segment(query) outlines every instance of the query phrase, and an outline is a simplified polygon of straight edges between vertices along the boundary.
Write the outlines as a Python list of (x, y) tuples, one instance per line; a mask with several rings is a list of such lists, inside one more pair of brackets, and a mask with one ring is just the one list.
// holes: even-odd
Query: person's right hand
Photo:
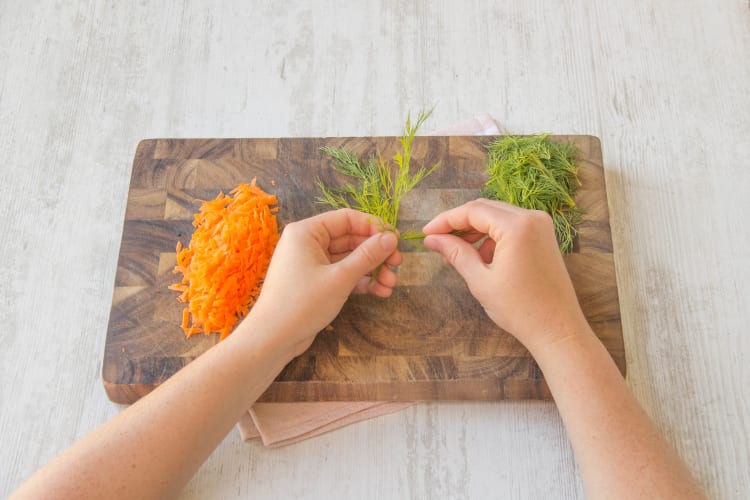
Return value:
[[(491, 319), (499, 326), (517, 337), (532, 353), (565, 337), (590, 331), (579, 305), (555, 237), (551, 217), (544, 212), (528, 210), (498, 201), (478, 199), (440, 214), (424, 227), (426, 248), (437, 252), (460, 273), (467, 283), (471, 292), (482, 305)], [(455, 230), (469, 233), (460, 237), (448, 233)], [(472, 245), (487, 236), (478, 248)]]

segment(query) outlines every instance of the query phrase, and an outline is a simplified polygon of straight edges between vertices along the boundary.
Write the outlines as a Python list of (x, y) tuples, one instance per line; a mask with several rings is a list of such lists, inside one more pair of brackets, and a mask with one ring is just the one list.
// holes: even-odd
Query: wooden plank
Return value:
[[(361, 155), (392, 156), (400, 147), (396, 137), (221, 139), (160, 139), (143, 141), (136, 151), (104, 358), (103, 379), (110, 399), (130, 403), (162, 382), (217, 341), (215, 335), (185, 339), (179, 327), (182, 307), (166, 287), (177, 279), (171, 274), (176, 242), (189, 243), (197, 200), (211, 198), (253, 178), (280, 199), (279, 220), (284, 224), (325, 210), (315, 203), (317, 177), (330, 184), (342, 181), (320, 149), (324, 145), (343, 146)], [(549, 393), (533, 360), (520, 343), (489, 320), (458, 274), (437, 256), (412, 245), (403, 244), (405, 259), (400, 271), (401, 282), (390, 299), (382, 300), (367, 296), (352, 296), (333, 323), (333, 331), (320, 334), (309, 351), (291, 362), (263, 396), (260, 401), (429, 400), (440, 399), (548, 399)], [(600, 143), (592, 136), (557, 136), (552, 139), (575, 142), (580, 150), (581, 189), (577, 200), (587, 214), (574, 253), (565, 258), (585, 314), (623, 372), (625, 362)], [(430, 165), (439, 162), (442, 166), (403, 201), (402, 224), (418, 228), (438, 213), (478, 196), (484, 181), (485, 146), (491, 137), (420, 137), (414, 143), (414, 162)]]

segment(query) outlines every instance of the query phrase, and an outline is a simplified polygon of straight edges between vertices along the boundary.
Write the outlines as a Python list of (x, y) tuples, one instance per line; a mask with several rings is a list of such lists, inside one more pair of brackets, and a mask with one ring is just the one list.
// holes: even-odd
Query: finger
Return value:
[(476, 231), (472, 231), (465, 234), (456, 235), (464, 240), (472, 244), (484, 238), (485, 238), (486, 234)]
[[(396, 250), (385, 260), (385, 264), (392, 267), (397, 267), (401, 265), (403, 261), (403, 255), (400, 251)], [(351, 251), (343, 251), (338, 253), (330, 253), (330, 262), (335, 263), (340, 261), (350, 255)]]
[(475, 200), (478, 204), (482, 204), (491, 207), (500, 209), (505, 210), (512, 213), (521, 213), (528, 210), (509, 203), (497, 200), (492, 200), (484, 198), (479, 198)]
[(364, 276), (359, 279), (355, 285), (354, 289), (352, 291), (353, 294), (364, 294), (368, 293), (369, 286), (372, 280), (370, 276)]
[(327, 247), (330, 254), (338, 254), (351, 252), (353, 250), (369, 238), (369, 235), (364, 235), (349, 234), (332, 239)]
[[(370, 237), (366, 236), (352, 235), (348, 235), (331, 241), (328, 247), (328, 251), (331, 256), (338, 255), (347, 255)], [(390, 255), (386, 261), (389, 265), (396, 266), (400, 265), (403, 259), (400, 251), (396, 250)]]
[(363, 294), (371, 294), (383, 298), (387, 298), (392, 294), (393, 288), (384, 285), (376, 280), (372, 280), (370, 276), (365, 276), (359, 279), (352, 293)]
[(478, 199), (466, 203), (458, 207), (443, 212), (437, 216), (422, 229), (427, 234), (434, 234), (447, 233), (454, 230), (472, 230), (486, 233), (494, 217), (503, 216), (512, 213), (509, 209), (510, 205), (492, 200)]
[(426, 236), (424, 243), (425, 247), (439, 254), (451, 265), (468, 281), (487, 269), (476, 249), (470, 244), (462, 239), (453, 235), (436, 234)]
[(369, 236), (387, 227), (379, 218), (372, 215), (361, 212), (351, 209), (341, 209), (322, 213), (307, 220), (317, 225), (325, 230), (328, 235), (329, 241), (349, 234), (365, 236)]
[(396, 250), (385, 260), (385, 263), (390, 266), (396, 267), (401, 265), (403, 261), (403, 256), (400, 251)]
[(387, 287), (392, 288), (396, 286), (397, 280), (397, 275), (386, 265), (382, 265), (379, 270), (378, 274), (375, 278), (379, 283)]
[(395, 234), (390, 232), (384, 232), (375, 234), (356, 248), (345, 258), (335, 264), (351, 282), (352, 288), (358, 279), (374, 269), (388, 258), (397, 249), (397, 238)]
[(331, 263), (335, 263), (340, 261), (346, 258), (351, 252), (342, 252), (344, 253), (335, 254), (331, 254), (330, 257), (330, 261)]
[(391, 296), (393, 292), (393, 288), (385, 286), (377, 282), (370, 284), (368, 292), (372, 295), (382, 298), (386, 298)]
[(486, 203), (490, 200), (475, 200), (440, 214), (423, 228), (424, 234), (444, 234), (456, 230), (471, 230), (490, 235), (495, 241), (499, 240), (502, 234), (501, 228), (505, 224), (509, 224), (515, 215), (514, 211), (509, 210), (510, 205), (498, 202), (492, 203)]

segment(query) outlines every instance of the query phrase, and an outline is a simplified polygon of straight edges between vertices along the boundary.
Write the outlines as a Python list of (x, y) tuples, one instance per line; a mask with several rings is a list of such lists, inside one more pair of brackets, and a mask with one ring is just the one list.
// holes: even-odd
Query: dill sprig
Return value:
[(487, 146), (488, 152), (487, 168), (489, 177), (482, 194), (486, 197), (503, 201), (525, 208), (547, 211), (552, 217), (556, 236), (562, 253), (572, 252), (574, 240), (578, 233), (576, 226), (582, 219), (582, 213), (573, 198), (580, 183), (577, 174), (576, 157), (578, 152), (575, 144), (551, 142), (545, 134), (532, 136), (507, 136), (494, 141)]
[[(421, 111), (415, 123), (411, 122), (411, 117), (407, 116), (404, 132), (400, 139), (401, 149), (391, 158), (395, 165), (385, 162), (380, 155), (371, 157), (365, 160), (342, 148), (325, 147), (321, 148), (333, 161), (333, 168), (341, 174), (353, 178), (356, 182), (338, 187), (327, 187), (319, 178), (317, 182), (321, 194), (316, 201), (334, 208), (352, 208), (372, 215), (383, 221), (385, 230), (395, 230), (398, 222), (398, 215), (402, 199), (420, 182), (434, 171), (440, 164), (436, 164), (429, 168), (421, 167), (412, 173), (411, 165), (413, 141), (419, 128), (432, 112)], [(400, 235), (401, 239), (412, 239), (408, 231)]]

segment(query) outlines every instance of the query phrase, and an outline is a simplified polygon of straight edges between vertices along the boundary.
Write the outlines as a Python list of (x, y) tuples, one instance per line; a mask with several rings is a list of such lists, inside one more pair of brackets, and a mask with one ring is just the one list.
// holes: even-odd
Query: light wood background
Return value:
[[(750, 235), (750, 11), (745, 0), (527, 1), (346, 1), (162, 2), (0, 0), (0, 340), (0, 497), (67, 446), (121, 410), (107, 400), (100, 379), (100, 367), (132, 158), (137, 142), (144, 137), (258, 137), (398, 134), (407, 111), (437, 105), (428, 127), (439, 128), (487, 111), (516, 133), (594, 134), (602, 138), (630, 387), (714, 499), (750, 497)], [(583, 495), (570, 444), (553, 403), (427, 403), (286, 448), (267, 450), (230, 434), (184, 491), (183, 498), (579, 498)]]

